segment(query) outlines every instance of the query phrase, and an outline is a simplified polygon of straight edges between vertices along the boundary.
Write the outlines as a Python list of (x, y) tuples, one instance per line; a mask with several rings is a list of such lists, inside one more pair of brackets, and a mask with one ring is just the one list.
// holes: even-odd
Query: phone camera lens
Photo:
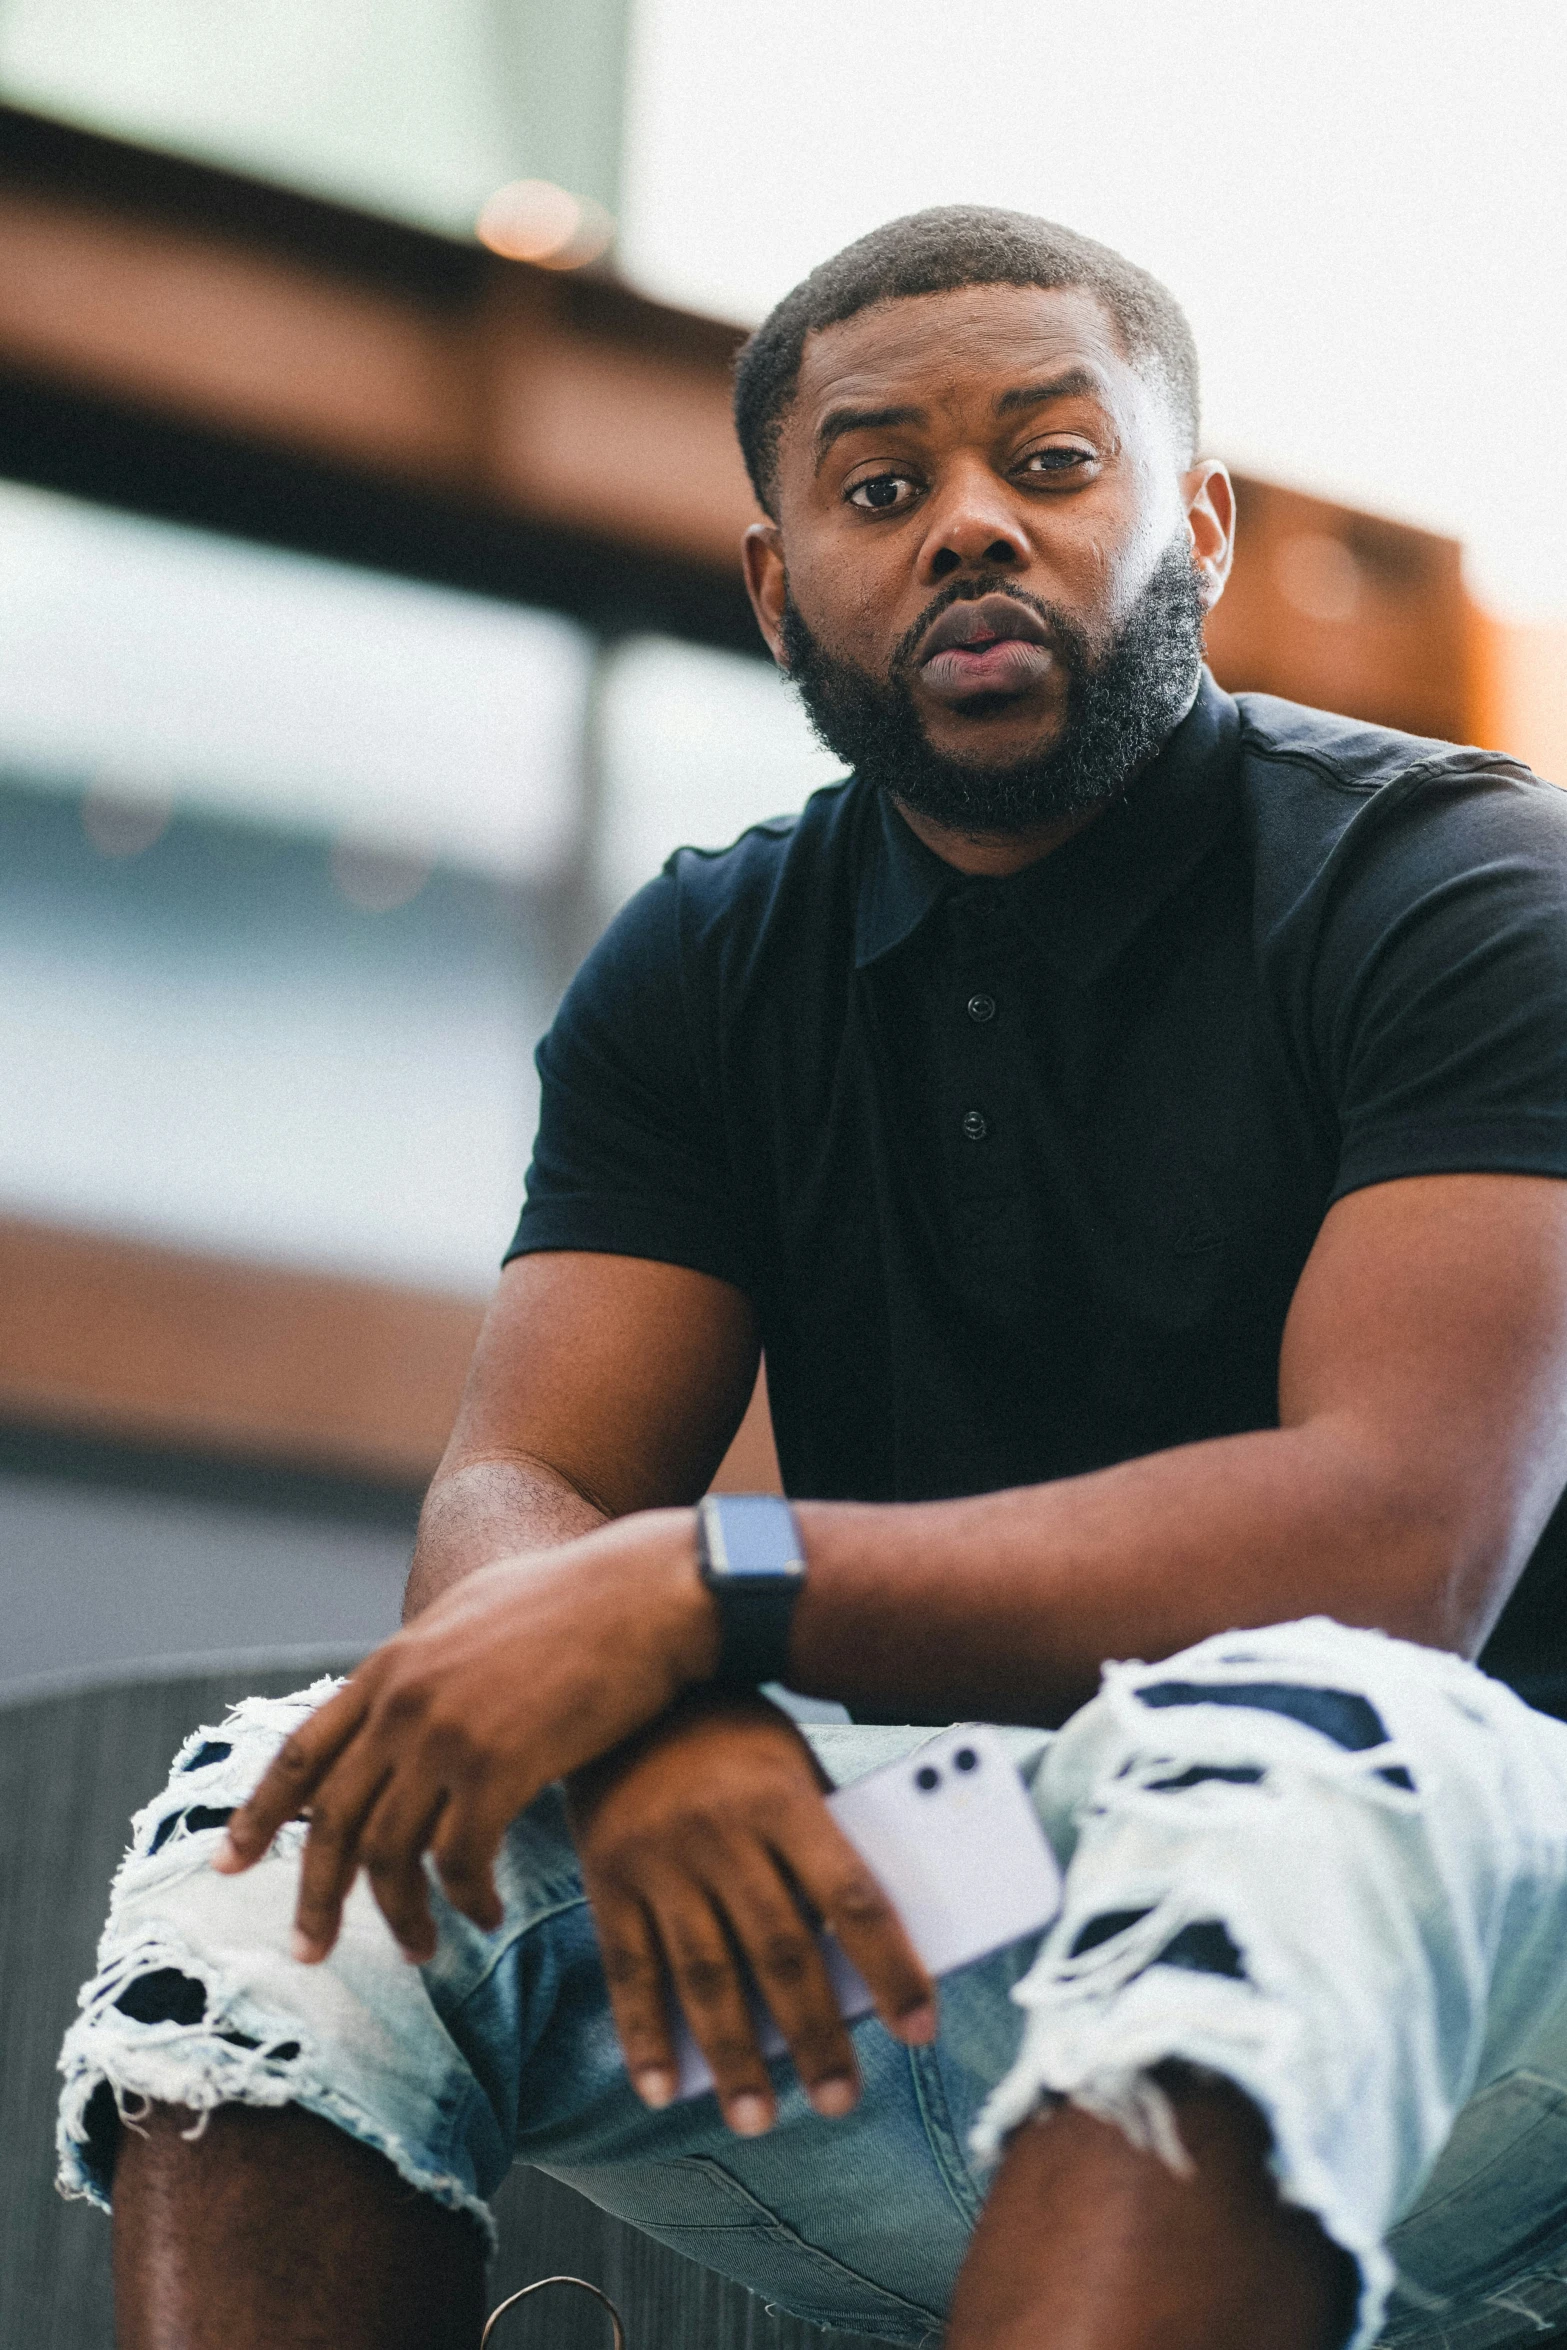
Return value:
[(930, 1792), (939, 1785), (940, 1775), (937, 1769), (927, 1764), (919, 1769), (915, 1775), (915, 1784), (921, 1791)]
[(976, 1769), (979, 1763), (979, 1756), (970, 1746), (958, 1749), (953, 1758), (955, 1768), (961, 1772), (970, 1772)]

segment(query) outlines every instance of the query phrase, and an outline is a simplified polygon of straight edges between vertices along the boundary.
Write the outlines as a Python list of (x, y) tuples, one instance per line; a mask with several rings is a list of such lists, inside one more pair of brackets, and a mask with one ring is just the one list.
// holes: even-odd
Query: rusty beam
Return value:
[[(558, 273), (501, 260), (477, 247), (0, 108), (0, 467), (49, 486), (561, 610), (602, 629), (657, 628), (736, 649), (760, 651), (738, 576), (737, 541), (755, 509), (729, 424), (729, 369), (740, 331), (651, 301), (603, 276)], [(1237, 571), (1209, 636), (1214, 668), (1227, 685), (1265, 689), (1416, 731), (1464, 738), (1478, 732), (1475, 636), (1454, 541), (1244, 478)]]
[(505, 262), (479, 248), (0, 108), (0, 466), (14, 477), (572, 612), (604, 627), (662, 626), (715, 644), (755, 644), (737, 568), (737, 540), (755, 509), (729, 424), (728, 370), (739, 331), (653, 303), (610, 281)]
[[(446, 1442), (483, 1310), (475, 1299), (390, 1284), (232, 1260), (10, 1218), (0, 1219), (0, 1427), (111, 1441), (153, 1452), (327, 1474), (417, 1493), (427, 1482)], [(723, 1488), (751, 1490), (777, 1485), (764, 1381), (751, 1409), (715, 1481)]]

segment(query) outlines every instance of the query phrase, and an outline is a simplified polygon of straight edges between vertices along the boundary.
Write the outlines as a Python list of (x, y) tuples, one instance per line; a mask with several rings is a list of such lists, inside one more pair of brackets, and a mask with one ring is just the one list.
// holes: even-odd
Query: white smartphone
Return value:
[[(986, 1725), (960, 1725), (941, 1732), (899, 1760), (835, 1792), (827, 1802), (844, 1833), (859, 1850), (904, 1923), (914, 1949), (937, 1978), (1047, 1926), (1061, 1907), (1059, 1868), (1002, 1738)], [(865, 1982), (830, 1931), (820, 1937), (830, 1979), (845, 2019), (852, 2020), (872, 2010), (875, 2002)], [(680, 2098), (713, 2088), (712, 2072), (678, 2009), (674, 2016)], [(784, 2053), (785, 2043), (774, 2018), (753, 1992), (752, 2003), (762, 2053), (768, 2058)]]

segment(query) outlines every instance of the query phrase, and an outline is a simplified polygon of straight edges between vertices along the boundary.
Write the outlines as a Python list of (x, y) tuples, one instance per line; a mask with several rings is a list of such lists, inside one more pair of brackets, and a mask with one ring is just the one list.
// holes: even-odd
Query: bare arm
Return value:
[(753, 1310), (739, 1291), (706, 1275), (646, 1260), (563, 1252), (525, 1256), (509, 1264), (483, 1326), (454, 1430), (425, 1502), (404, 1604), (407, 1622), (464, 1576), (498, 1559), (557, 1545), (631, 1510), (693, 1501), (705, 1490), (743, 1414), (756, 1374), (758, 1346)]
[(1408, 1179), (1353, 1194), (1331, 1210), (1298, 1286), (1280, 1362), (1280, 1427), (1150, 1455), (1092, 1475), (972, 1500), (894, 1507), (810, 1505), (800, 1511), (812, 1573), (797, 1613), (792, 1677), (800, 1688), (917, 1720), (977, 1716), (1058, 1721), (1091, 1695), (1105, 1657), (1167, 1655), (1214, 1631), (1322, 1613), (1473, 1655), (1483, 1643), (1567, 1478), (1567, 1183), (1544, 1178), (1479, 1175)]
[[(739, 1417), (756, 1357), (749, 1308), (720, 1283), (579, 1257), (512, 1285), (504, 1312), (522, 1317), (520, 1344), (498, 1346), (498, 1374), (475, 1370), (475, 1457), (458, 1447), (450, 1475), (497, 1465), (525, 1481), (455, 1544), (457, 1587), (375, 1656), (284, 1748), (257, 1792), (230, 1820), (228, 1867), (250, 1866), (283, 1820), (311, 1808), (299, 1917), (303, 1949), (324, 1956), (361, 1860), (399, 1939), (420, 1958), (435, 1947), (421, 1858), (428, 1847), (453, 1903), (485, 1928), (499, 1921), (490, 1865), (506, 1824), (550, 1777), (572, 1774), (574, 1821), (624, 2047), (644, 2098), (661, 2104), (673, 2090), (665, 1984), (673, 1978), (737, 2130), (765, 2127), (774, 2109), (733, 1953), (745, 1950), (821, 2112), (843, 2111), (855, 2094), (853, 2058), (798, 1902), (803, 1885), (876, 1989), (883, 2020), (910, 2041), (930, 2035), (929, 1991), (899, 1925), (822, 1804), (809, 1754), (782, 1718), (704, 1694), (719, 1651), (714, 1606), (696, 1576), (692, 1511), (644, 1504), (695, 1498)], [(1162, 1657), (1214, 1631), (1320, 1612), (1473, 1653), (1483, 1641), (1567, 1479), (1567, 1183), (1529, 1177), (1457, 1176), (1402, 1181), (1352, 1195), (1329, 1214), (1298, 1288), (1283, 1341), (1279, 1428), (1195, 1445), (1056, 1484), (939, 1505), (803, 1505), (810, 1574), (797, 1612), (790, 1678), (799, 1686), (907, 1718), (1060, 1719), (1091, 1693), (1106, 1656)], [(536, 1529), (560, 1508), (635, 1512), (576, 1539), (471, 1571), (517, 1505)]]

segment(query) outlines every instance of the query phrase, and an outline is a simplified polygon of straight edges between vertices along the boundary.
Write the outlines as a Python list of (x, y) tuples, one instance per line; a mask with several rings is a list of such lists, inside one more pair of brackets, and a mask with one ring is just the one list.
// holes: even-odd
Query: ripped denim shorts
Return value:
[[(1111, 1666), (1099, 1695), (1058, 1734), (1007, 1733), (1066, 1877), (1065, 1907), (1048, 1934), (946, 1979), (937, 2044), (908, 2052), (869, 2019), (854, 2027), (866, 2094), (847, 2120), (817, 2118), (780, 2063), (780, 2126), (757, 2141), (729, 2135), (710, 2096), (650, 2114), (625, 2081), (559, 1792), (549, 1791), (512, 1825), (498, 1871), (506, 1921), (486, 1935), (438, 1901), (440, 1949), (423, 1969), (404, 1964), (361, 1879), (331, 1961), (305, 1970), (287, 1955), (301, 1828), (284, 1830), (267, 1861), (237, 1880), (207, 1866), (221, 1826), (285, 1734), (331, 1687), (250, 1703), (186, 1743), (165, 1794), (137, 1817), (92, 1980), (64, 2047), (59, 2149), (63, 2189), (107, 2204), (118, 2133), (153, 2099), (205, 2113), (224, 2101), (303, 2105), (384, 2153), (411, 2183), (489, 2226), (486, 2201), (515, 2159), (542, 2167), (641, 2229), (806, 2318), (906, 2344), (934, 2342), (1004, 2134), (1054, 2098), (1074, 2099), (1178, 2166), (1185, 2158), (1154, 2070), (1177, 2058), (1237, 2082), (1269, 2120), (1277, 2180), (1358, 2262), (1362, 2287), (1355, 2342), (1487, 2350), (1567, 2324), (1567, 1729), (1451, 1656), (1319, 1620), (1211, 1639), (1160, 1666)], [(910, 1751), (924, 1730), (824, 1726), (807, 1734), (839, 1784)]]

